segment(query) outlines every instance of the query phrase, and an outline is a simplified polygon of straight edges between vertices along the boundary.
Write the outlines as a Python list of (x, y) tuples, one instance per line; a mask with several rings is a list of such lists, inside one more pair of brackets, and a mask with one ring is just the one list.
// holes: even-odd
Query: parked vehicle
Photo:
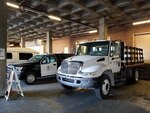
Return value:
[(70, 89), (73, 87), (88, 88), (93, 88), (95, 91), (96, 96), (99, 98), (107, 98), (110, 92), (111, 88), (111, 86), (115, 86), (119, 79), (124, 78), (126, 78), (128, 83), (135, 83), (138, 81), (139, 77), (139, 69), (142, 68), (143, 64), (144, 64), (143, 57), (143, 50), (138, 48), (126, 46), (124, 42), (116, 41), (97, 41), (95, 42), (91, 42), (80, 44), (76, 52), (76, 55), (72, 57), (66, 59), (62, 62), (60, 67), (58, 68), (57, 75), (57, 79), (60, 84), (65, 88)]
[(28, 48), (13, 47), (11, 48), (7, 48), (7, 64), (21, 63), (22, 62), (26, 61), (36, 54), (38, 54), (38, 52), (32, 49)]
[(26, 80), (24, 81), (28, 84), (33, 84), (35, 82), (37, 78), (46, 77), (52, 77), (56, 76), (57, 68), (61, 64), (60, 61), (63, 61), (61, 60), (71, 56), (73, 54), (38, 54), (36, 55), (31, 58), (25, 63), (15, 64), (14, 66), (16, 67), (18, 75), (20, 80)]

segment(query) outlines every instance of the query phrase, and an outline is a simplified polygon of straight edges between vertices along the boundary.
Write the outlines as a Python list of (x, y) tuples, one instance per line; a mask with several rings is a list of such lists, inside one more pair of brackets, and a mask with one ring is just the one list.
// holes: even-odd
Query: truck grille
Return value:
[(62, 73), (71, 74), (75, 74), (73, 75), (77, 74), (78, 71), (80, 67), (80, 62), (71, 61), (69, 62), (63, 61), (61, 64), (61, 69)]
[(67, 82), (74, 83), (74, 80), (73, 79), (63, 78), (62, 79), (62, 80)]

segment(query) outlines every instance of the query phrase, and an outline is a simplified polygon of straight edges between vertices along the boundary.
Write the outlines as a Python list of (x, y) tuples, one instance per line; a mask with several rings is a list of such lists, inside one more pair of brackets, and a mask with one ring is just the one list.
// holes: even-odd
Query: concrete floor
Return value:
[(9, 101), (5, 101), (5, 98), (0, 98), (0, 113), (92, 113), (144, 113), (150, 113), (150, 81), (146, 81), (142, 80), (137, 83), (138, 84), (132, 85), (121, 85), (113, 88), (111, 92), (111, 95), (107, 100), (97, 99), (95, 95), (93, 90), (81, 90), (81, 89), (70, 91), (65, 90), (59, 85), (55, 79), (55, 78), (51, 79), (47, 79), (39, 80), (33, 85), (26, 85), (25, 83), (21, 82), (22, 87), (25, 97), (23, 97), (19, 96), (14, 90)]

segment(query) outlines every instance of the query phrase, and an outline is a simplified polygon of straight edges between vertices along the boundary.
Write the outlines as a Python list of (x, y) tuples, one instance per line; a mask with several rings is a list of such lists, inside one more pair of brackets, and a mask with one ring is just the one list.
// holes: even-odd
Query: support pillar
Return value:
[(99, 21), (99, 39), (102, 40), (107, 40), (107, 24), (105, 18), (103, 17), (104, 18), (100, 18)]
[(7, 40), (7, 47), (9, 47), (9, 42)]
[(43, 53), (46, 53), (46, 42), (44, 41), (42, 42), (43, 48)]
[(25, 47), (25, 39), (23, 38), (21, 38), (21, 46), (22, 48)]
[(47, 48), (47, 53), (52, 53), (52, 33), (49, 31), (47, 31), (47, 44), (46, 42)]
[(6, 85), (6, 49), (7, 43), (6, 45), (7, 41), (7, 17), (6, 6), (6, 2), (5, 0), (1, 0), (0, 3), (0, 27), (1, 25), (0, 30), (0, 97), (1, 97), (5, 95)]

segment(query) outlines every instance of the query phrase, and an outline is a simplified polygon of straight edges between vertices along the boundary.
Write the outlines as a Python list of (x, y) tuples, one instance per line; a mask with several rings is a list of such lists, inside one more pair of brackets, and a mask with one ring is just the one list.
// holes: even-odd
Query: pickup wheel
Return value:
[(73, 87), (62, 84), (60, 85), (65, 89), (72, 90), (73, 88)]
[(34, 72), (28, 72), (26, 75), (25, 80), (26, 84), (30, 84), (28, 85), (34, 84), (34, 83), (36, 80), (36, 76)]
[(102, 75), (102, 79), (101, 77), (100, 80), (98, 87), (95, 89), (95, 93), (98, 98), (101, 98), (106, 99), (109, 95), (111, 88), (111, 83), (110, 79), (108, 75)]

